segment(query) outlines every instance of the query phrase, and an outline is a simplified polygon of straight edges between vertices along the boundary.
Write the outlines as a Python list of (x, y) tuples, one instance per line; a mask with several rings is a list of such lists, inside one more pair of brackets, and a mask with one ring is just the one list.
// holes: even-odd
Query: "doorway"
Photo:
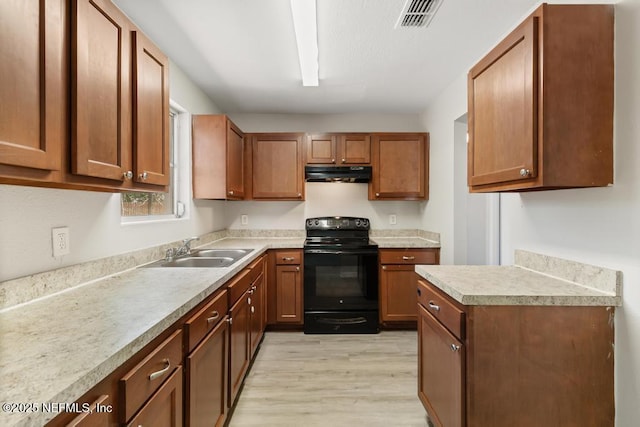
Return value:
[(454, 261), (455, 265), (500, 265), (500, 193), (469, 193), (467, 183), (467, 115), (466, 113), (454, 121)]

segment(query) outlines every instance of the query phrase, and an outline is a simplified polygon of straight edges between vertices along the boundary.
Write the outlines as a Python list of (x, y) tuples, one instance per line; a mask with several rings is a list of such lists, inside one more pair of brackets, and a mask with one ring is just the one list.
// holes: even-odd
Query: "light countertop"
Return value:
[[(304, 239), (294, 238), (246, 239), (222, 239), (205, 247), (238, 248), (255, 249), (251, 253), (228, 268), (136, 268), (41, 299), (0, 312), (0, 402), (29, 403), (59, 402), (72, 403), (224, 284), (268, 248), (302, 248)], [(41, 411), (28, 413), (0, 413), (0, 426), (41, 425), (58, 415)]]
[(440, 248), (440, 244), (439, 242), (419, 237), (380, 237), (374, 236), (369, 239), (375, 242), (380, 249), (401, 248), (413, 248), (417, 249), (422, 248)]
[(415, 270), (418, 274), (462, 304), (469, 305), (545, 305), (568, 306), (621, 306), (621, 272), (523, 251), (516, 251), (516, 266), (454, 266), (418, 265)]

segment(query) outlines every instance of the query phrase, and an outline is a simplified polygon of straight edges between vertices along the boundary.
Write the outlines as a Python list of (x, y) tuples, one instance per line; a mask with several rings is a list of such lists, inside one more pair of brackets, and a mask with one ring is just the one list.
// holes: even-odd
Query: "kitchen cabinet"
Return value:
[(165, 187), (169, 182), (168, 118), (169, 106), (168, 83), (168, 58), (137, 30), (124, 14), (110, 0), (74, 0), (72, 10), (72, 74), (72, 170), (75, 174), (126, 182), (153, 184)]
[[(120, 423), (133, 423), (132, 419), (145, 418), (149, 418), (149, 406), (156, 407), (168, 399), (172, 399), (172, 414), (176, 410), (173, 406), (180, 405), (180, 421), (182, 417), (182, 340), (182, 330), (177, 330), (137, 365), (122, 377), (119, 382), (119, 393), (121, 404)], [(174, 381), (180, 384), (180, 402), (174, 401), (173, 393), (177, 393), (174, 384), (165, 385), (170, 377), (177, 377)], [(149, 401), (157, 399), (158, 403), (150, 405)]]
[[(253, 282), (249, 290), (250, 296), (250, 349), (250, 358), (253, 358), (257, 352), (259, 345), (261, 342), (266, 327), (265, 314), (266, 307), (265, 300), (266, 296), (264, 283), (265, 279), (264, 271), (261, 271), (258, 276)], [(264, 262), (261, 261), (259, 268), (263, 268)]]
[(268, 286), (268, 322), (270, 325), (285, 326), (297, 326), (302, 325), (304, 321), (303, 302), (302, 263), (302, 251), (298, 249), (280, 249), (270, 251), (269, 256), (269, 267), (272, 272)]
[(102, 395), (90, 405), (88, 412), (83, 412), (66, 425), (66, 427), (109, 427), (109, 418), (110, 410), (113, 404), (113, 401), (109, 395)]
[(612, 307), (590, 306), (500, 306), (462, 305), (424, 279), (419, 279), (417, 288), (419, 308), (418, 338), (418, 395), (435, 426), (508, 426), (575, 425), (614, 426), (613, 356), (612, 347), (614, 336)]
[(347, 133), (349, 134), (317, 134), (307, 135), (306, 140), (306, 164), (328, 164), (351, 165), (367, 165), (371, 163), (371, 139), (369, 134)]
[(233, 405), (244, 379), (251, 361), (256, 352), (264, 331), (264, 297), (263, 290), (264, 270), (264, 257), (260, 257), (235, 277), (229, 285), (230, 323), (229, 388), (229, 406)]
[(0, 89), (3, 98), (9, 100), (7, 114), (3, 114), (0, 136), (0, 183), (101, 191), (165, 191), (170, 180), (168, 60), (110, 0), (55, 0), (50, 2), (4, 2), (1, 11), (7, 22), (1, 31), (2, 39), (12, 41), (1, 46), (3, 57), (14, 58), (2, 64), (3, 80)]
[[(66, 121), (68, 117), (66, 109), (68, 97), (68, 68), (65, 61), (67, 25), (65, 0), (54, 0), (45, 2), (4, 1), (0, 5), (0, 14), (2, 21), (0, 28), (0, 57), (4, 59), (0, 63), (0, 98), (2, 102), (2, 112), (0, 116), (0, 175), (19, 175), (23, 169), (44, 180), (50, 179), (51, 171), (59, 171), (62, 167), (62, 151), (66, 144), (67, 132)], [(15, 165), (21, 168), (10, 168)]]
[(607, 186), (613, 182), (613, 110), (614, 66), (613, 48), (614, 28), (614, 9), (612, 5), (551, 5), (543, 4), (470, 70), (468, 76), (468, 184), (471, 192), (519, 191), (579, 187)]
[(193, 186), (194, 198), (201, 199), (217, 199), (240, 200), (245, 199), (245, 135), (226, 115), (194, 115), (193, 120), (193, 149), (192, 153), (193, 169)]
[(150, 399), (146, 403), (140, 411), (127, 425), (129, 427), (150, 426), (165, 427), (181, 427), (183, 424), (183, 411), (182, 368), (180, 365), (176, 370)]
[(268, 134), (254, 134), (250, 135), (251, 144), (252, 198), (256, 200), (304, 200), (304, 168), (302, 155), (303, 149), (302, 143), (304, 134), (290, 134), (270, 133)]
[(428, 134), (424, 133), (407, 134), (403, 133), (391, 133), (387, 134), (372, 134), (372, 180), (369, 185), (369, 200), (428, 200), (428, 159), (429, 143)]
[(415, 272), (415, 264), (439, 264), (439, 249), (404, 248), (404, 249), (379, 249), (380, 311), (380, 323), (386, 326), (393, 325), (410, 325), (414, 328), (418, 317), (416, 291), (416, 281), (418, 276)]
[(196, 427), (201, 426), (223, 426), (228, 414), (228, 389), (229, 367), (228, 363), (229, 349), (229, 334), (228, 299), (227, 292), (223, 290), (217, 294), (209, 303), (185, 323), (185, 330), (188, 354), (185, 360), (186, 370), (185, 410), (186, 414), (185, 419), (188, 426)]

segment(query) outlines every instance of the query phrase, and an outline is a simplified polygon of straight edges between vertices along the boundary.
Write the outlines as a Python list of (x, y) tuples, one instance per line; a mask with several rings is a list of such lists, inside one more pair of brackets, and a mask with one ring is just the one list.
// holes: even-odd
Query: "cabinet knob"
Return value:
[(232, 321), (233, 319), (232, 318), (228, 318), (227, 321), (229, 324), (230, 325), (232, 325), (233, 322)]
[(382, 266), (382, 269), (385, 270), (387, 269), (387, 266)]
[(342, 163), (345, 163), (347, 161), (345, 160), (347, 159), (343, 158), (341, 159)]
[(123, 174), (124, 178), (127, 179), (132, 179), (133, 177), (133, 173), (132, 171), (128, 171), (124, 173)]
[(301, 193), (297, 193), (297, 197), (302, 197), (302, 194)]
[(335, 163), (336, 161), (336, 159), (334, 158), (330, 160), (332, 161), (330, 162)]
[(455, 344), (451, 344), (451, 346), (450, 347), (453, 352), (455, 352), (459, 351), (461, 347), (460, 346)]
[(144, 171), (146, 172), (141, 173), (139, 176), (140, 179), (145, 180), (148, 178), (148, 172)]
[(229, 195), (233, 195), (234, 193), (233, 189), (232, 191), (231, 189), (228, 193)]
[(252, 314), (255, 313), (255, 306), (251, 306), (251, 312)]
[(298, 265), (296, 268), (296, 271), (300, 271), (300, 267)]
[(375, 196), (378, 197), (380, 196), (380, 193), (375, 193)]
[(529, 176), (531, 172), (529, 171), (531, 170), (525, 169), (524, 168), (520, 170), (520, 175), (523, 177)]

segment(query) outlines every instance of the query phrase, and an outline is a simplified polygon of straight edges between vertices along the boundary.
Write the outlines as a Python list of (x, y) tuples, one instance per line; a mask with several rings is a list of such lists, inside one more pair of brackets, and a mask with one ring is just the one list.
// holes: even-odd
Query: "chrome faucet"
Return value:
[(185, 239), (181, 242), (184, 244), (178, 248), (174, 251), (174, 256), (176, 256), (187, 255), (191, 253), (191, 248), (190, 246), (192, 241), (197, 241), (200, 239), (197, 237), (193, 237)]

